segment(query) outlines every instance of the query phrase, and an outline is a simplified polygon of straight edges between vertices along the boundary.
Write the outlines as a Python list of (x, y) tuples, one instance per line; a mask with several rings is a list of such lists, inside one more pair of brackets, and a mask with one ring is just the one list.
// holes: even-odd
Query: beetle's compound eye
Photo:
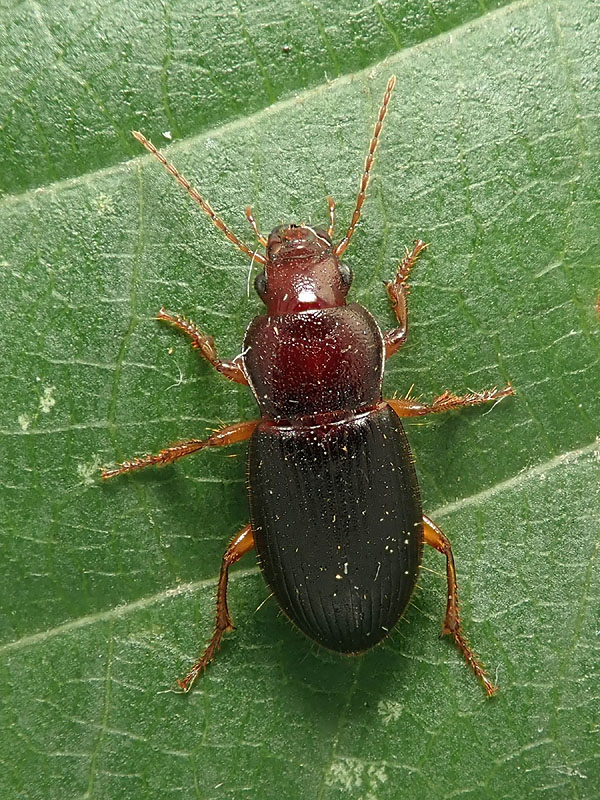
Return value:
[(352, 270), (348, 265), (344, 263), (339, 263), (339, 269), (343, 284), (348, 287), (351, 285), (353, 278), (353, 274)]
[(254, 282), (254, 287), (257, 293), (262, 300), (266, 292), (267, 288), (267, 280), (266, 276), (264, 272), (261, 272), (256, 275)]

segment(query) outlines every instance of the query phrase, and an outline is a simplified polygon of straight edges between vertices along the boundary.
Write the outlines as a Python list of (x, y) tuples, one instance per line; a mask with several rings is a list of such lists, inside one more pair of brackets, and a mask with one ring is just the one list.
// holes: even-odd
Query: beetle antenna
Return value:
[(387, 111), (389, 101), (397, 78), (393, 74), (389, 79), (370, 144), (361, 181), (355, 209), (351, 221), (350, 225), (345, 236), (335, 248), (335, 255), (339, 257), (343, 254), (348, 245), (357, 225), (361, 215), (361, 210), (366, 196), (366, 192), (370, 177), (370, 174), (379, 140), (380, 134)]
[(335, 223), (335, 217), (336, 205), (334, 200), (330, 195), (327, 199), (328, 203), (330, 222), (328, 229), (328, 234), (330, 239), (332, 239), (334, 231)]
[(266, 247), (267, 243), (267, 239), (259, 232), (256, 221), (251, 210), (250, 206), (245, 207), (245, 213), (246, 217), (254, 232), (260, 244)]
[(208, 202), (191, 185), (152, 143), (147, 139), (139, 131), (132, 131), (133, 136), (161, 163), (176, 180), (200, 206), (204, 212), (208, 215), (215, 226), (235, 245), (243, 252), (251, 258), (259, 261), (265, 265), (267, 259), (263, 256), (254, 252), (242, 242), (236, 236), (216, 213)]

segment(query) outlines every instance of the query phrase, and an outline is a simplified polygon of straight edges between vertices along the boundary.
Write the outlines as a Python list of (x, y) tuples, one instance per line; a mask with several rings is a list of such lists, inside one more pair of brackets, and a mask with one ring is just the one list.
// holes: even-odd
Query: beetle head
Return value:
[(308, 226), (292, 224), (288, 226), (283, 225), (276, 227), (269, 236), (267, 244), (267, 258), (270, 265), (277, 266), (292, 262), (320, 261), (332, 252), (332, 242), (326, 231)]
[(345, 300), (352, 278), (350, 269), (344, 265), (340, 265), (328, 233), (312, 226), (293, 225), (279, 226), (272, 231), (267, 241), (267, 263), (264, 271), (256, 275), (255, 286), (257, 292), (267, 307), (269, 314), (276, 316), (291, 313), (345, 305)]

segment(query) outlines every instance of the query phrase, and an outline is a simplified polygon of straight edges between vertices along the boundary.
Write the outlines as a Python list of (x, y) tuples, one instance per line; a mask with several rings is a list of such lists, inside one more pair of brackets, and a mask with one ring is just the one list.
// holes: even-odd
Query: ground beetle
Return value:
[(349, 229), (337, 245), (332, 244), (336, 203), (329, 197), (329, 225), (326, 231), (306, 224), (277, 226), (266, 240), (259, 232), (250, 207), (245, 214), (266, 254), (250, 249), (233, 234), (208, 203), (140, 132), (133, 135), (166, 167), (230, 241), (262, 268), (254, 284), (267, 309), (266, 315), (256, 317), (247, 328), (242, 353), (232, 361), (219, 359), (213, 340), (184, 317), (161, 309), (157, 318), (172, 324), (190, 338), (194, 348), (227, 379), (250, 386), (260, 408), (261, 418), (224, 427), (203, 440), (181, 441), (153, 455), (138, 457), (102, 472), (104, 479), (153, 465), (164, 465), (202, 449), (248, 440), (250, 523), (237, 534), (223, 556), (218, 586), (215, 629), (208, 647), (179, 685), (186, 692), (214, 657), (225, 632), (234, 629), (227, 605), (228, 569), (246, 553), (255, 547), (263, 575), (287, 617), (306, 635), (331, 650), (355, 655), (372, 647), (386, 637), (408, 606), (419, 574), (424, 541), (446, 556), (448, 595), (442, 634), (451, 634), (489, 696), (497, 690), (467, 642), (460, 625), (454, 562), (450, 542), (435, 523), (422, 513), (418, 484), (410, 448), (400, 418), (419, 416), (496, 400), (513, 393), (511, 387), (458, 396), (447, 391), (428, 405), (407, 398), (382, 400), (383, 363), (403, 345), (407, 336), (407, 278), (425, 244), (419, 239), (401, 261), (395, 279), (385, 284), (399, 326), (383, 335), (370, 313), (357, 303), (345, 304), (353, 273), (341, 260), (360, 218), (377, 145), (396, 78), (390, 77), (378, 116)]

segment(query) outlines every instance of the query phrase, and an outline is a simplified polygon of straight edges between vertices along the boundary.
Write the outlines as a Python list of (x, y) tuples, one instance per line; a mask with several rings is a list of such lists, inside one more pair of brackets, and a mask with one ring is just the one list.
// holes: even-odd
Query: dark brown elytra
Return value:
[(451, 635), (490, 697), (497, 690), (465, 638), (460, 622), (454, 561), (450, 543), (435, 523), (423, 514), (413, 459), (400, 419), (495, 401), (513, 393), (511, 386), (459, 396), (446, 391), (429, 405), (408, 398), (383, 400), (381, 390), (384, 362), (406, 342), (408, 327), (407, 302), (409, 273), (426, 245), (419, 239), (399, 263), (395, 279), (385, 285), (399, 326), (383, 334), (366, 308), (345, 302), (353, 278), (350, 268), (341, 261), (360, 219), (377, 145), (396, 78), (389, 78), (362, 174), (355, 209), (345, 236), (334, 245), (335, 203), (330, 197), (328, 230), (301, 224), (280, 225), (266, 238), (261, 235), (249, 207), (245, 214), (265, 254), (242, 243), (206, 201), (140, 132), (133, 135), (165, 166), (229, 240), (262, 268), (254, 284), (267, 312), (255, 318), (247, 329), (242, 353), (232, 360), (220, 359), (213, 340), (183, 316), (161, 309), (157, 317), (176, 326), (211, 365), (228, 379), (251, 387), (260, 409), (260, 418), (223, 427), (207, 438), (181, 441), (153, 455), (145, 455), (101, 471), (105, 479), (153, 465), (164, 465), (202, 449), (249, 440), (249, 501), (251, 522), (236, 535), (224, 554), (218, 584), (215, 629), (208, 647), (179, 685), (185, 692), (213, 659), (225, 632), (234, 629), (227, 605), (228, 568), (255, 547), (264, 577), (285, 613), (303, 633), (326, 647), (344, 653), (358, 653), (373, 647), (389, 633), (409, 604), (419, 573), (424, 542), (446, 557), (448, 595), (442, 634)]

